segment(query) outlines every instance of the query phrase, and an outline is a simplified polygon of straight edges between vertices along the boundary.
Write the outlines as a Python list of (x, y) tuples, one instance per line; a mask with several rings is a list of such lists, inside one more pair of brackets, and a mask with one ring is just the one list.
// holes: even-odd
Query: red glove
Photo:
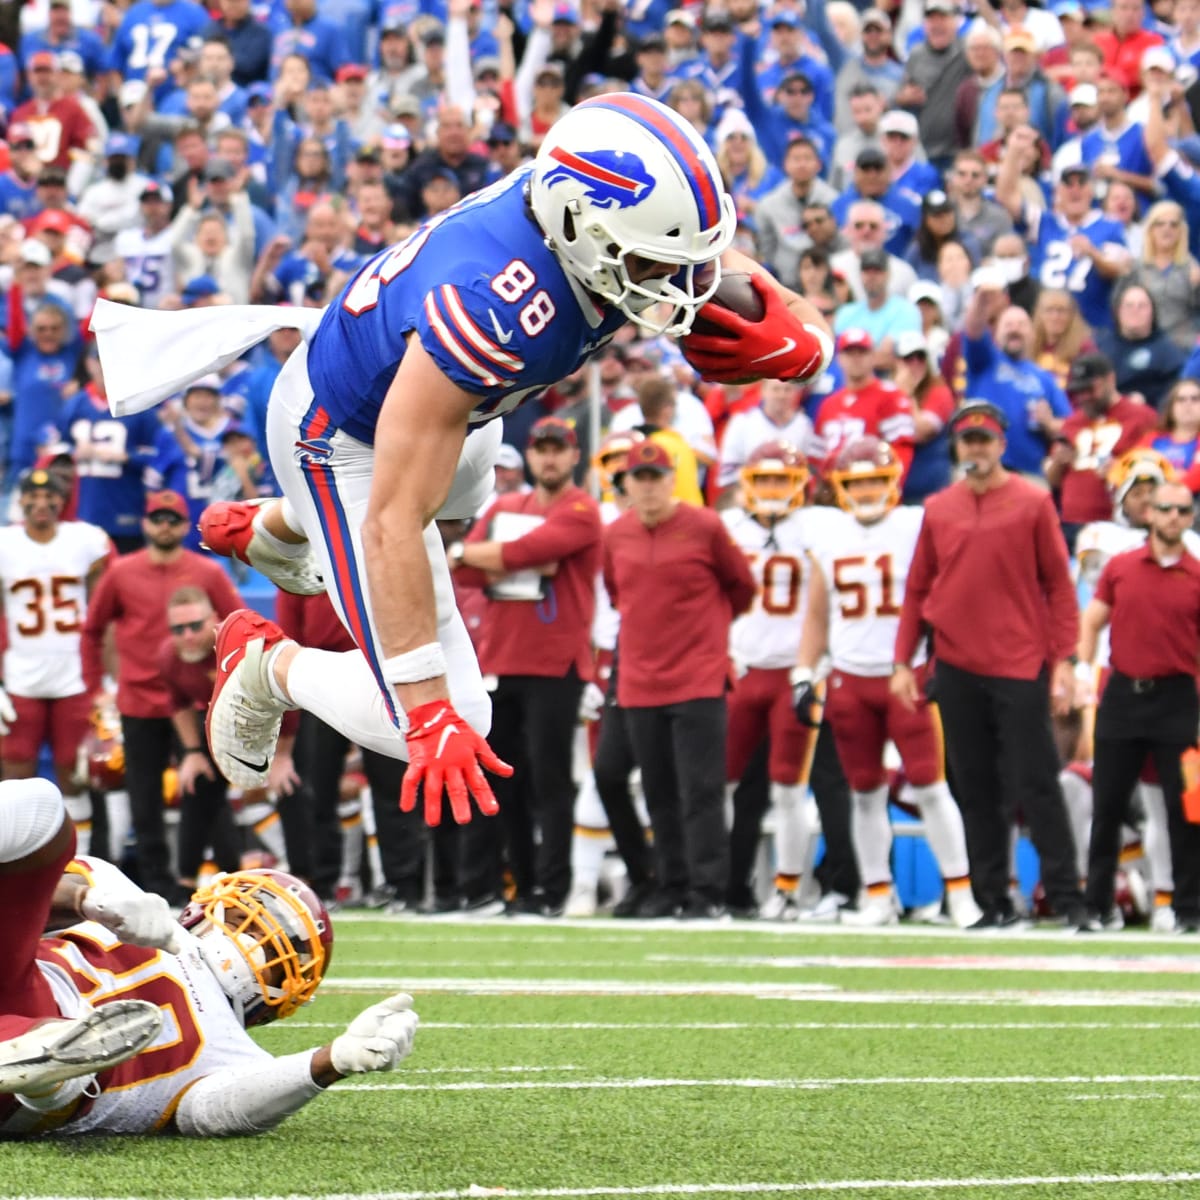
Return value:
[(732, 310), (710, 302), (702, 307), (699, 314), (706, 321), (727, 331), (726, 335), (689, 333), (681, 341), (686, 360), (707, 380), (714, 382), (741, 383), (764, 378), (805, 380), (818, 373), (824, 366), (828, 339), (820, 337), (815, 327), (806, 325), (788, 308), (786, 298), (761, 271), (751, 274), (751, 283), (764, 305), (764, 316), (758, 321), (747, 320)]
[(408, 712), (409, 728), (407, 735), (409, 765), (403, 781), (400, 802), (400, 811), (411, 812), (416, 806), (418, 785), (424, 782), (425, 820), (429, 826), (437, 826), (441, 820), (443, 786), (449, 797), (453, 817), (458, 824), (465, 824), (471, 820), (470, 794), (474, 796), (481, 814), (491, 816), (499, 812), (499, 806), (479, 764), (496, 774), (505, 777), (513, 775), (513, 767), (498, 758), (486, 743), (454, 709), (449, 700), (436, 700), (416, 707)]

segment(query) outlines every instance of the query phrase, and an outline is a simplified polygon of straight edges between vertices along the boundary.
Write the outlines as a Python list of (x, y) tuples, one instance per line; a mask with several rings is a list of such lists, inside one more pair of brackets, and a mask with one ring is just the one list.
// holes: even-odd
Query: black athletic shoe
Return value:
[(630, 886), (623, 898), (614, 905), (611, 915), (616, 918), (633, 918), (639, 915), (639, 907), (657, 892), (652, 881), (644, 881)]

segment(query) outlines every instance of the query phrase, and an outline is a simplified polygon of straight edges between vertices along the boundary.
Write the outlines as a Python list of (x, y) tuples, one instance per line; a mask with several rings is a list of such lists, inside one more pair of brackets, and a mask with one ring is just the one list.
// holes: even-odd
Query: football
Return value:
[[(765, 316), (765, 306), (751, 282), (750, 272), (731, 271), (723, 273), (715, 295), (700, 309), (689, 332), (709, 336), (729, 337), (728, 331), (704, 317), (705, 310), (714, 305), (734, 312), (748, 321), (759, 321)], [(697, 272), (696, 290), (702, 292), (709, 284), (704, 271)]]

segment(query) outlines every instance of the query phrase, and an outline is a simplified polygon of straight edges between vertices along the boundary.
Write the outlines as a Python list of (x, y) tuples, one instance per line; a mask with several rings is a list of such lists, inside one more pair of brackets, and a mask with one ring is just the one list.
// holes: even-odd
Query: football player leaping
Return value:
[(146, 1133), (165, 1130), (191, 1135), (247, 1134), (271, 1129), (337, 1080), (354, 1073), (391, 1069), (409, 1054), (418, 1022), (409, 995), (397, 994), (365, 1010), (328, 1046), (276, 1058), (256, 1045), (245, 1028), (289, 1015), (313, 995), (329, 963), (333, 937), (329, 916), (312, 890), (291, 875), (265, 869), (220, 876), (196, 894), (176, 925), (162, 897), (144, 893), (108, 863), (74, 857), (75, 835), (59, 791), (45, 780), (31, 779), (0, 783), (0, 961), (0, 1136), (61, 1132)]
[(698, 332), (687, 341), (688, 360), (712, 380), (754, 377), (806, 378), (822, 370), (833, 346), (818, 310), (730, 248), (737, 221), (715, 161), (701, 136), (674, 111), (644, 96), (617, 94), (590, 98), (567, 112), (543, 140), (536, 161), (425, 223), (407, 240), (372, 257), (324, 312), (316, 332), (289, 357), (272, 392), (266, 421), (271, 461), (286, 499), (256, 508), (241, 503), (206, 512), (201, 529), (210, 548), (248, 560), (290, 591), (326, 587), (359, 650), (341, 656), (298, 647), (268, 621), (240, 612), (222, 624), (217, 647), (219, 670), (208, 725), (215, 762), (234, 784), (263, 785), (284, 709), (307, 708), (361, 745), (410, 761), (400, 802), (411, 809), (423, 781), (427, 819), (439, 821), (444, 783), (456, 821), (471, 818), (470, 794), (488, 814), (497, 806), (482, 769), (510, 772), (486, 745), (491, 705), (454, 599), (434, 516), (472, 515), (485, 494), (498, 441), (467, 430), (495, 419), (578, 369), (627, 323), (681, 338), (719, 285), (720, 267), (751, 272), (765, 312), (758, 322), (721, 308), (710, 318), (730, 337)]
[(982, 915), (972, 895), (962, 819), (945, 780), (941, 730), (935, 705), (923, 701), (910, 712), (888, 690), (901, 600), (924, 512), (920, 507), (899, 507), (902, 467), (893, 449), (876, 437), (864, 437), (846, 444), (827, 474), (840, 509), (819, 510), (823, 519), (810, 533), (812, 579), (794, 683), (794, 698), (799, 719), (816, 724), (813, 672), (826, 649), (832, 660), (824, 708), (853, 794), (852, 830), (865, 894), (856, 912), (842, 912), (842, 921), (862, 925), (885, 925), (898, 920), (889, 860), (892, 839), (883, 753), (887, 740), (895, 741), (923, 819), (927, 838), (944, 878), (950, 917), (964, 929)]
[[(740, 505), (721, 513), (732, 538), (744, 550), (759, 588), (752, 609), (732, 622), (730, 634), (730, 652), (738, 679), (728, 699), (726, 776), (732, 792), (764, 740), (769, 737), (769, 794), (776, 824), (776, 891), (759, 912), (765, 919), (796, 920), (799, 915), (798, 893), (802, 872), (807, 868), (817, 828), (815, 805), (806, 792), (815, 734), (798, 721), (792, 707), (789, 673), (796, 661), (809, 576), (806, 552), (808, 466), (804, 454), (786, 443), (770, 442), (753, 449), (740, 473)], [(737, 836), (738, 827), (749, 815), (735, 811), (733, 845), (757, 845), (757, 836)], [(744, 884), (746, 880), (731, 877), (731, 892)], [(759, 826), (762, 814), (755, 814), (753, 826)]]

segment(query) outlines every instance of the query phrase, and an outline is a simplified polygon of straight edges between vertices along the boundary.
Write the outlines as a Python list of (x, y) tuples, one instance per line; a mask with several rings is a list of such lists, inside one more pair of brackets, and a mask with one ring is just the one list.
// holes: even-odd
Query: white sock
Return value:
[(1093, 807), (1093, 794), (1091, 785), (1077, 773), (1065, 768), (1058, 776), (1077, 849), (1077, 873), (1081, 879), (1086, 879)]
[(868, 888), (891, 883), (890, 858), (892, 836), (888, 812), (888, 790), (886, 784), (868, 792), (852, 791), (852, 835), (863, 887)]
[(383, 886), (386, 882), (379, 845), (372, 794), (370, 787), (364, 787), (360, 794), (361, 809), (368, 868), (372, 888)]
[(361, 800), (357, 798), (349, 801), (344, 801), (338, 804), (338, 814), (342, 832), (341, 879), (346, 880), (358, 880), (361, 874), (364, 846), (364, 832)]
[(1174, 887), (1170, 841), (1164, 795), (1161, 787), (1155, 784), (1139, 783), (1138, 787), (1146, 815), (1146, 822), (1142, 840), (1145, 856), (1149, 866), (1150, 882), (1156, 893), (1173, 891)]
[(615, 845), (598, 794), (593, 775), (589, 770), (582, 780), (575, 803), (575, 825), (571, 849), (572, 878), (575, 886), (595, 888), (598, 884), (605, 853)]
[(357, 650), (338, 653), (303, 647), (291, 662), (287, 678), (287, 690), (294, 705), (311, 713), (338, 730), (357, 745), (397, 758), (408, 760), (407, 747), (399, 730), (393, 725), (377, 682), (365, 657)]
[(128, 791), (119, 790), (106, 793), (103, 798), (108, 817), (109, 843), (107, 850), (102, 856), (114, 863), (119, 863), (123, 856), (124, 850), (132, 825), (131, 806)]
[(284, 541), (272, 533), (266, 526), (264, 520), (264, 506), (258, 509), (252, 521), (252, 527), (255, 533), (273, 550), (285, 558), (298, 559), (308, 554), (310, 549), (308, 542), (294, 543)]
[(280, 500), (279, 509), (279, 515), (290, 531), (300, 537), (308, 538), (302, 522), (290, 501), (285, 497)]
[(912, 798), (919, 807), (924, 825), (926, 839), (938, 864), (943, 879), (954, 880), (968, 876), (969, 868), (962, 817), (946, 782), (942, 781), (928, 785), (912, 788)]
[(815, 839), (815, 825), (804, 785), (790, 785), (770, 783), (770, 798), (775, 810), (775, 834), (776, 870), (779, 875), (795, 876), (798, 880), (810, 870), (813, 844)]
[(80, 855), (89, 855), (91, 848), (92, 815), (92, 802), (89, 794), (85, 792), (78, 795), (64, 795), (63, 800), (68, 814), (74, 823), (76, 831), (76, 853)]

